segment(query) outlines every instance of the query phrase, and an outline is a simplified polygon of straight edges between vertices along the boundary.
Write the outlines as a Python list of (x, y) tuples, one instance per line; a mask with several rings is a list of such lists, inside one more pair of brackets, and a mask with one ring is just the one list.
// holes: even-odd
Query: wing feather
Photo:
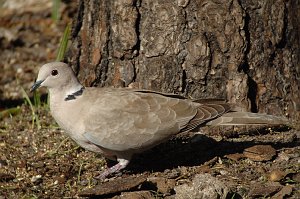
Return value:
[(197, 111), (191, 101), (176, 98), (172, 98), (154, 93), (132, 92), (133, 91), (115, 90), (111, 89), (106, 92), (102, 92), (96, 100), (92, 102), (85, 121), (84, 122), (84, 126), (86, 127), (84, 136), (91, 142), (104, 148), (116, 151), (122, 151), (141, 148), (146, 148), (159, 143), (167, 139), (171, 136), (177, 133), (188, 124), (191, 119), (196, 115)]
[(217, 118), (230, 110), (232, 106), (229, 104), (225, 103), (221, 103), (213, 104), (209, 101), (208, 100), (206, 101), (203, 100), (201, 101), (209, 104), (202, 104), (198, 107), (197, 112), (197, 113), (195, 116), (184, 129), (181, 130), (181, 132), (184, 132), (192, 130), (201, 125), (213, 119)]

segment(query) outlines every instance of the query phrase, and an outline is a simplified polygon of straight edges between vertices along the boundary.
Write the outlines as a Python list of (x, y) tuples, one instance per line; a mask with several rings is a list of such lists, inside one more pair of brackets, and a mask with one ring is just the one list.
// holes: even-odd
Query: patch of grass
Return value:
[(58, 153), (58, 150), (62, 147), (63, 143), (64, 145), (65, 143), (69, 138), (65, 138), (65, 139), (61, 141), (57, 148), (53, 149), (54, 150), (46, 151), (43, 155), (43, 156), (47, 154), (49, 157), (50, 157)]
[(29, 106), (31, 110), (32, 120), (32, 130), (35, 126), (36, 124), (37, 129), (41, 129), (41, 126), (39, 118), (37, 114), (36, 113), (36, 106), (38, 109), (41, 105), (40, 96), (39, 94), (35, 94), (38, 92), (34, 92), (34, 101), (33, 99), (34, 105), (31, 101), (28, 95), (24, 89), (24, 88), (21, 87), (21, 91), (24, 99), (25, 101)]
[(33, 92), (33, 104), (37, 109), (41, 108), (42, 104), (41, 100), (41, 96), (39, 92)]
[(68, 44), (71, 28), (71, 24), (69, 23), (66, 27), (63, 34), (62, 39), (61, 37), (59, 48), (57, 54), (56, 61), (60, 61), (64, 58), (66, 50), (67, 50)]
[(0, 112), (0, 120), (5, 117), (6, 117), (18, 114), (18, 112), (19, 114), (21, 110), (19, 106), (17, 107), (9, 108), (4, 110)]
[(59, 9), (61, 4), (61, 0), (52, 0), (53, 5), (52, 6), (52, 11), (51, 18), (56, 22), (58, 22), (60, 18), (60, 16)]
[(82, 162), (80, 162), (79, 168), (77, 176), (77, 183), (80, 183), (81, 177), (82, 168), (84, 163)]
[(38, 196), (34, 195), (30, 194), (32, 195), (26, 196), (25, 195), (24, 199), (38, 199)]

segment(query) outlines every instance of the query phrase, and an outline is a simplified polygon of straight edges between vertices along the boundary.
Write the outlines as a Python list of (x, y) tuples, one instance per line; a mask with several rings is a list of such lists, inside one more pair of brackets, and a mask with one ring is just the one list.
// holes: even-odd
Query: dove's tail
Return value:
[(244, 112), (229, 112), (222, 115), (222, 116), (212, 120), (206, 123), (206, 125), (218, 126), (223, 125), (273, 125), (288, 124), (288, 119), (283, 117), (276, 116), (258, 113)]

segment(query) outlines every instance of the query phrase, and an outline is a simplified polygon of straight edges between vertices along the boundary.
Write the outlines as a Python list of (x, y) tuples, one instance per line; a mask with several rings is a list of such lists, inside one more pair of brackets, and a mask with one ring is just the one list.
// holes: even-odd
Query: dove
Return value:
[(45, 87), (48, 89), (50, 104), (50, 112), (60, 127), (64, 130), (67, 135), (79, 145), (87, 150), (101, 154), (105, 157), (112, 160), (116, 160), (117, 164), (107, 169), (97, 177), (102, 179), (125, 168), (129, 163), (133, 155), (140, 153), (170, 139), (173, 136), (179, 133), (186, 132), (205, 125), (226, 125), (269, 124), (282, 124), (286, 122), (285, 118), (270, 115), (246, 112), (242, 112), (234, 111), (234, 106), (221, 100), (207, 99), (191, 100), (175, 94), (169, 94), (146, 90), (141, 90), (126, 88), (113, 88), (85, 87), (80, 83), (72, 69), (67, 64), (60, 62), (53, 62), (43, 65), (40, 69), (37, 78), (30, 90), (31, 92), (41, 87)]

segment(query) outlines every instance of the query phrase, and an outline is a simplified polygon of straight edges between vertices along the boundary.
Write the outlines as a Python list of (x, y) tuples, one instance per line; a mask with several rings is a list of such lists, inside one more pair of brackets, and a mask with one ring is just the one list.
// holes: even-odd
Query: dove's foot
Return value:
[(99, 175), (94, 177), (96, 179), (103, 180), (108, 176), (114, 173), (118, 172), (123, 169), (128, 165), (130, 161), (125, 159), (118, 159), (118, 163), (115, 165), (109, 168), (108, 168)]

